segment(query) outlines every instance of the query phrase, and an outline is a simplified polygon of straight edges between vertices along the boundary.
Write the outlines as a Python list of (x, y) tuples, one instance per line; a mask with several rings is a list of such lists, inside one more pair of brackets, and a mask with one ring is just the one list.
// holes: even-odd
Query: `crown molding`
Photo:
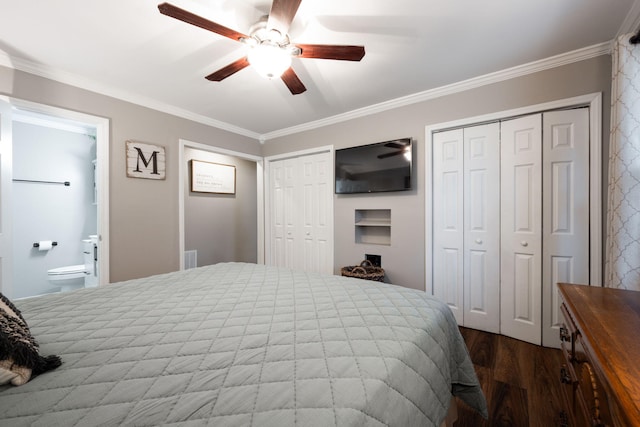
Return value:
[[(315, 129), (418, 103), (530, 74), (611, 53), (613, 43), (609, 41), (507, 69), (387, 101), (318, 120), (263, 134), (255, 132), (147, 98), (135, 95), (79, 76), (49, 68), (23, 59), (11, 57), (0, 50), (0, 65), (112, 97), (216, 128), (257, 140), (260, 144), (264, 144), (267, 140)], [(627, 17), (627, 21), (636, 8), (640, 16), (640, 0), (636, 0), (634, 7)]]
[(444, 86), (387, 101), (347, 112), (346, 113), (264, 134), (260, 137), (265, 141), (271, 139), (314, 129), (366, 116), (409, 105), (434, 99), (526, 75), (611, 53), (612, 49), (612, 42), (606, 42), (529, 63)]
[(204, 116), (167, 104), (148, 98), (133, 94), (77, 75), (54, 69), (20, 58), (10, 56), (0, 50), (0, 66), (3, 66), (52, 80), (135, 104), (182, 118), (254, 139), (259, 140), (260, 134), (231, 124)]

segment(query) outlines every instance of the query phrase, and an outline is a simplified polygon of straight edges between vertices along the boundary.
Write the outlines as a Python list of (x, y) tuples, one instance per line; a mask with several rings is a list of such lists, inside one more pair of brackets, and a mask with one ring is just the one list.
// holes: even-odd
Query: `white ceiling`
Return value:
[[(290, 38), (297, 43), (364, 45), (367, 53), (361, 62), (293, 58), (293, 67), (308, 90), (294, 97), (280, 80), (266, 80), (247, 68), (221, 82), (208, 82), (204, 76), (244, 56), (246, 47), (235, 41), (160, 14), (156, 6), (163, 0), (46, 0), (0, 0), (0, 63), (185, 117), (201, 121), (256, 138), (413, 95), (480, 76), (611, 41), (620, 33), (634, 31), (639, 24), (640, 0), (349, 0), (303, 0), (291, 27)], [(270, 0), (168, 0), (173, 4), (247, 35), (250, 26), (270, 9)]]

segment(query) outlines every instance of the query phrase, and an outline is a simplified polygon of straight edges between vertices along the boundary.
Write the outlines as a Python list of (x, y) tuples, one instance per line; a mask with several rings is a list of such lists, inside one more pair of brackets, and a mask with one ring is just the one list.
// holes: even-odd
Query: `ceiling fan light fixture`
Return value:
[(288, 51), (277, 44), (266, 41), (250, 48), (247, 57), (248, 61), (260, 75), (269, 79), (278, 78), (291, 66), (291, 56)]

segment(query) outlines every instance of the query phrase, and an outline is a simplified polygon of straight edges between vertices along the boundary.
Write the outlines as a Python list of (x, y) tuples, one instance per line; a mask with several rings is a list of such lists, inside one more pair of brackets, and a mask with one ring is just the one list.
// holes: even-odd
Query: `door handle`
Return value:
[(483, 243), (482, 239), (477, 239), (474, 241), (478, 244), (482, 244)]
[(528, 246), (528, 243), (525, 241), (521, 241), (521, 245), (524, 247)]

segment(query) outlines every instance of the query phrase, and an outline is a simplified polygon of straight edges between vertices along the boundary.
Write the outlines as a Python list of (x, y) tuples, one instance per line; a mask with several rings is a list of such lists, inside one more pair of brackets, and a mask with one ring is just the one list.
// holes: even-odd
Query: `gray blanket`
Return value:
[(266, 426), (438, 426), (445, 417), (452, 392), (486, 415), (486, 404), (463, 341), (449, 307), (424, 293), (402, 287), (345, 277), (304, 273), (252, 264), (226, 263), (88, 289), (17, 301), (43, 353), (61, 355), (63, 365), (19, 387), (0, 386), (0, 425), (83, 426), (155, 425)]

